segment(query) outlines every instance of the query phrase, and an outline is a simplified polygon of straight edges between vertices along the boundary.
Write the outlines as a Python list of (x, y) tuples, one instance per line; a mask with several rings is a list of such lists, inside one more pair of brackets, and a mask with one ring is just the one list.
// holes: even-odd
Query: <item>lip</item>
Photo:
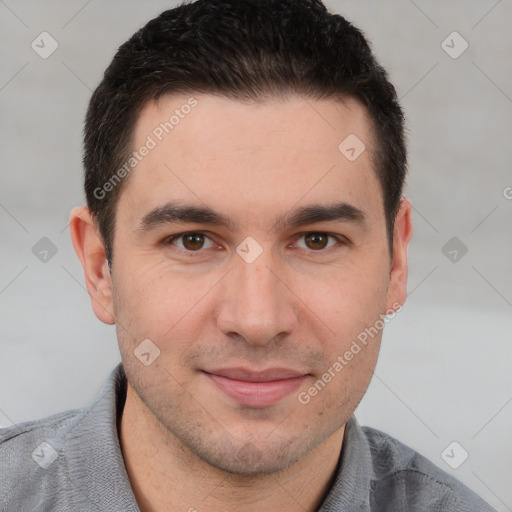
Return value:
[(213, 384), (224, 393), (236, 401), (240, 406), (254, 408), (264, 408), (274, 405), (295, 391), (306, 379), (307, 375), (294, 370), (282, 368), (273, 368), (262, 371), (251, 371), (241, 368), (226, 368), (217, 370), (204, 371), (204, 373)]

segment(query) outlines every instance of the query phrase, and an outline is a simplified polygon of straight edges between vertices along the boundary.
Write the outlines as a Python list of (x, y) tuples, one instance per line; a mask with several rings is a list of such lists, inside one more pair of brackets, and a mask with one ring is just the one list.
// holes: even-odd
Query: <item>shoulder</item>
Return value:
[(59, 430), (71, 424), (83, 413), (84, 409), (77, 409), (59, 413), (42, 419), (25, 422), (5, 428), (0, 428), (0, 451), (7, 450), (19, 443), (23, 443), (32, 438), (39, 436), (42, 432)]
[[(37, 454), (40, 453), (35, 449), (41, 444), (48, 444), (50, 439), (65, 439), (68, 432), (77, 422), (83, 416), (85, 409), (77, 409), (64, 412), (41, 419), (18, 424), (7, 428), (0, 428), (0, 456), (3, 464), (6, 464), (12, 468), (17, 467), (24, 467), (25, 470), (33, 466), (30, 461), (34, 462), (38, 460)], [(24, 455), (29, 454), (29, 461)]]
[(48, 500), (55, 502), (58, 497), (51, 491), (66, 487), (66, 477), (64, 448), (67, 436), (84, 415), (86, 409), (78, 409), (60, 413), (43, 419), (22, 423), (11, 427), (0, 429), (0, 464), (2, 468), (0, 475), (0, 505), (5, 506), (11, 506), (16, 504), (18, 510), (40, 510), (41, 505), (46, 507)]
[(371, 483), (371, 498), (376, 509), (382, 512), (391, 511), (396, 512), (403, 511), (442, 512), (446, 511), (455, 512), (494, 512), (492, 508), (462, 483), (435, 465), (425, 457), (394, 438), (378, 430), (368, 427), (362, 429), (368, 441), (372, 459), (374, 476)]
[(35, 512), (63, 511), (88, 512), (103, 510), (128, 512), (138, 510), (126, 472), (118, 437), (117, 424), (123, 408), (126, 395), (126, 381), (122, 365), (118, 365), (112, 372), (90, 406), (57, 414), (40, 420), (23, 423), (0, 431), (0, 510), (19, 510)]

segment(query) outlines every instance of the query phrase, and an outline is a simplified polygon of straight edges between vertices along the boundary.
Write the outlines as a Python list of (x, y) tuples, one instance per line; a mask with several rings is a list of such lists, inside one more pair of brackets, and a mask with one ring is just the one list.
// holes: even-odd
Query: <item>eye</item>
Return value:
[[(341, 242), (343, 241), (339, 238), (324, 232), (308, 232), (302, 234), (297, 243), (297, 247), (304, 249), (308, 249), (316, 251), (320, 251), (331, 247), (337, 243)], [(304, 241), (302, 244), (302, 239)]]
[(174, 245), (188, 252), (197, 252), (201, 250), (210, 248), (214, 246), (213, 241), (208, 236), (201, 232), (187, 232), (171, 236), (165, 241), (166, 245)]

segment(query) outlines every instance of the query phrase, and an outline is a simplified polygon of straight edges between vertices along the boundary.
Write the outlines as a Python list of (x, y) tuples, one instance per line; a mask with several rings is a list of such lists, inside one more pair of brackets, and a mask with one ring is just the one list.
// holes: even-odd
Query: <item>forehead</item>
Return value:
[(372, 124), (365, 107), (355, 99), (335, 100), (313, 100), (298, 96), (269, 99), (263, 102), (244, 102), (206, 94), (180, 94), (166, 96), (146, 104), (140, 114), (134, 130), (133, 148), (140, 153), (141, 148), (150, 147), (131, 172), (126, 189), (128, 198), (134, 209), (148, 209), (171, 200), (204, 203), (221, 211), (243, 204), (255, 214), (265, 211), (273, 214), (303, 200), (316, 202), (320, 199), (330, 202), (336, 199), (381, 205), (382, 199), (372, 160), (373, 145)]
[[(178, 94), (162, 96), (159, 100), (147, 102), (139, 113), (134, 132), (134, 142), (137, 147), (149, 135), (159, 144), (174, 141), (174, 151), (178, 153), (183, 144), (188, 147), (196, 141), (212, 151), (216, 149), (221, 153), (265, 147), (283, 150), (283, 144), (287, 145), (290, 152), (336, 152), (339, 144), (347, 135), (354, 134), (367, 143), (367, 150), (371, 149), (371, 120), (365, 106), (355, 98), (317, 100), (297, 95), (282, 96), (259, 101), (241, 101), (210, 94)], [(202, 157), (200, 152), (195, 157)]]

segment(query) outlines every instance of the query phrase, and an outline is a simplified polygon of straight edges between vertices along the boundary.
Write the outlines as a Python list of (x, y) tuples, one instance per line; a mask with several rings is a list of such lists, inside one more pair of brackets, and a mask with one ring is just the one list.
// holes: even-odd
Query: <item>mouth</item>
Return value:
[(269, 407), (276, 404), (298, 389), (309, 375), (295, 370), (283, 368), (273, 368), (262, 371), (253, 371), (241, 368), (224, 368), (210, 371), (203, 371), (207, 378), (224, 394), (228, 396), (242, 407), (257, 408)]

